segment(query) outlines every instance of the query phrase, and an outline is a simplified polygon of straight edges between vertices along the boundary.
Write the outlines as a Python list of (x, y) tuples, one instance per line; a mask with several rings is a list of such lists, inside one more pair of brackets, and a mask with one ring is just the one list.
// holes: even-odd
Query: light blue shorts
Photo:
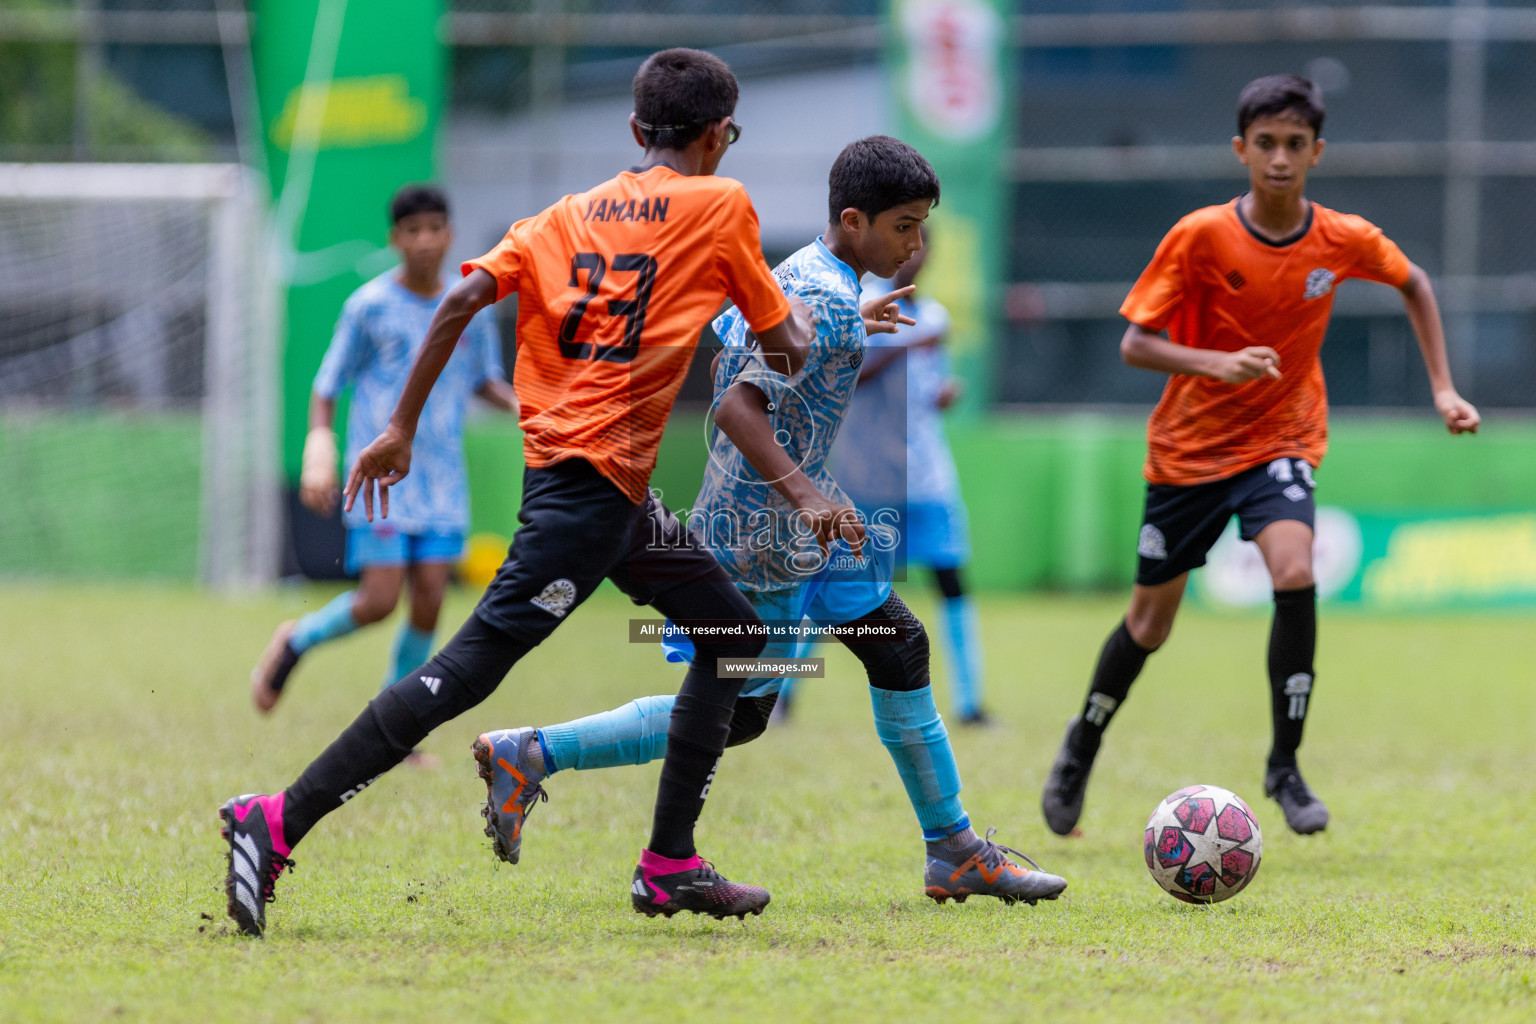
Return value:
[(903, 548), (898, 549), (898, 560), (935, 569), (953, 569), (962, 567), (970, 558), (970, 550), (967, 513), (963, 504), (957, 500), (950, 502), (912, 502), (907, 505), (905, 527), (902, 531)]
[(370, 567), (396, 567), (419, 563), (450, 563), (459, 561), (463, 558), (465, 537), (461, 532), (407, 534), (398, 531), (386, 521), (381, 520), (367, 526), (347, 529), (345, 568), (350, 576)]
[[(881, 607), (891, 594), (892, 566), (890, 551), (882, 552), (867, 544), (864, 556), (856, 559), (840, 542), (822, 572), (802, 583), (774, 591), (741, 590), (764, 622), (798, 624), (807, 620), (818, 625), (839, 625), (857, 620)], [(770, 639), (759, 657), (778, 660), (804, 657), (816, 641), (812, 638), (797, 639)], [(676, 629), (668, 621), (667, 630), (673, 636), (661, 643), (668, 662), (691, 663), (695, 648), (687, 638), (672, 632)], [(742, 696), (764, 696), (777, 693), (785, 681), (780, 677), (749, 678), (741, 690)]]

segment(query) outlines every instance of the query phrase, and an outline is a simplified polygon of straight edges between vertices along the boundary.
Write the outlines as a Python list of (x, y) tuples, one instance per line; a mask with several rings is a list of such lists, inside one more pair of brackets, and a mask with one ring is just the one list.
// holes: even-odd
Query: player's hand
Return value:
[(359, 494), (363, 497), (366, 519), (372, 523), (375, 486), (378, 494), (381, 518), (388, 518), (388, 488), (396, 484), (408, 474), (411, 460), (412, 437), (392, 424), (361, 452), (350, 474), (346, 489), (345, 510), (351, 511)]
[(333, 513), (340, 495), (337, 467), (339, 456), (334, 433), (327, 427), (314, 427), (307, 436), (302, 456), (300, 482), (300, 499), (302, 504), (317, 515), (329, 518)]
[(823, 555), (828, 555), (832, 544), (839, 540), (846, 542), (856, 557), (861, 556), (866, 534), (865, 527), (857, 511), (853, 506), (836, 501), (818, 491), (813, 491), (807, 497), (796, 502), (798, 513), (802, 520), (810, 526)]
[(1481, 420), (1480, 415), (1474, 406), (1465, 400), (1452, 388), (1435, 393), (1434, 398), (1435, 407), (1445, 422), (1449, 431), (1454, 435), (1477, 432)]
[(935, 398), (935, 407), (940, 410), (946, 410), (956, 402), (963, 392), (963, 383), (957, 378), (949, 378), (943, 385)]
[(1225, 354), (1212, 375), (1228, 383), (1242, 383), (1262, 378), (1277, 380), (1281, 378), (1279, 355), (1273, 348), (1256, 346)]
[(913, 293), (915, 286), (909, 285), (861, 303), (860, 309), (866, 330), (866, 334), (897, 333), (899, 325), (915, 325), (916, 321), (901, 314), (897, 302)]

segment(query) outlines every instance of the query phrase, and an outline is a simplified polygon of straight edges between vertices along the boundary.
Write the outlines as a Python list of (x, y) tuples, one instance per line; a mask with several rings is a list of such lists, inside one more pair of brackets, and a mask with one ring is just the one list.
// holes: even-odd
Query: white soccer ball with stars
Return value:
[(1257, 873), (1262, 855), (1262, 835), (1258, 822), (1246, 802), (1228, 790), (1208, 785), (1194, 785), (1183, 788), (1159, 802), (1147, 822), (1144, 837), (1145, 861), (1153, 877), (1166, 892), (1184, 902), (1205, 904), (1223, 901), (1242, 891)]

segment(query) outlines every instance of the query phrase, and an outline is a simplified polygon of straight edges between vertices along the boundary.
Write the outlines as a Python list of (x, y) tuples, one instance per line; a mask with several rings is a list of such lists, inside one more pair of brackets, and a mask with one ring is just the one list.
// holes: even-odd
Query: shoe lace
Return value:
[(270, 856), (267, 867), (266, 875), (263, 881), (262, 898), (265, 903), (275, 903), (275, 883), (284, 870), (296, 868), (296, 862), (289, 858), (274, 852)]
[(540, 784), (535, 784), (521, 805), (521, 812), (524, 818), (528, 816), (536, 804), (540, 802), (548, 802), (549, 796)]
[(1274, 788), (1277, 796), (1282, 796), (1299, 806), (1306, 806), (1315, 801), (1313, 796), (1297, 771), (1293, 769), (1284, 772), (1277, 781)]
[(984, 847), (976, 856), (979, 862), (990, 868), (996, 867), (1011, 854), (1021, 858), (1032, 866), (1036, 871), (1044, 871), (1035, 861), (1023, 852), (992, 841), (992, 836), (996, 834), (998, 828), (990, 826), (986, 829), (984, 840)]

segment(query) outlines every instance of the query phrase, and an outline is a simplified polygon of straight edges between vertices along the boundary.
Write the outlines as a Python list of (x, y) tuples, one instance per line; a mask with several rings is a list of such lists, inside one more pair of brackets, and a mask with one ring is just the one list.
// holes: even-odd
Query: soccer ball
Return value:
[(1258, 871), (1262, 854), (1261, 829), (1249, 806), (1238, 796), (1220, 787), (1192, 784), (1161, 800), (1148, 819), (1144, 836), (1144, 853), (1147, 866), (1156, 882), (1172, 896), (1185, 902), (1203, 904), (1223, 901), (1243, 890)]

